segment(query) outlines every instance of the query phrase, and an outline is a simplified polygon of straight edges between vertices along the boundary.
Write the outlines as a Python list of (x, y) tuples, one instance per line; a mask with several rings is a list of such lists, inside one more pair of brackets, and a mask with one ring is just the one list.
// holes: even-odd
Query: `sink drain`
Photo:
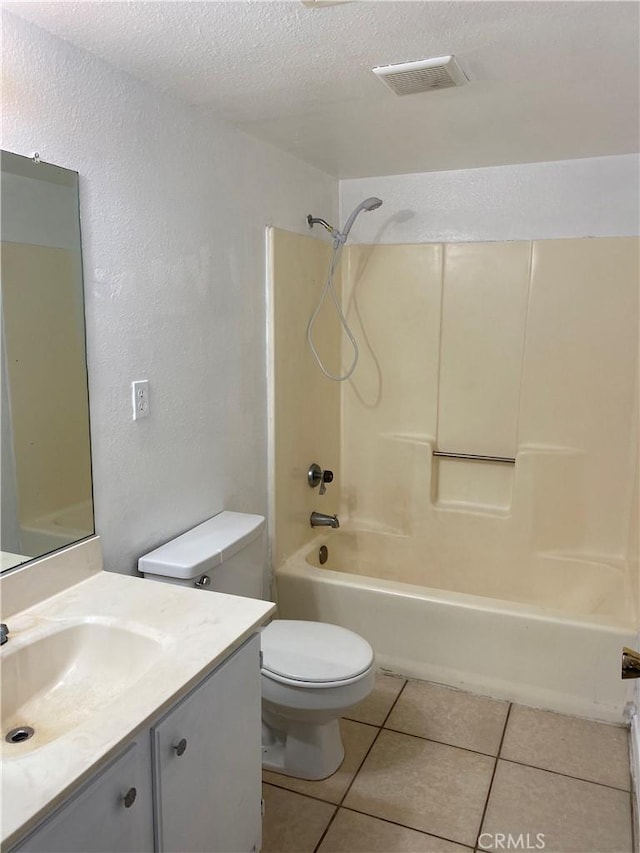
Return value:
[(31, 738), (35, 733), (34, 729), (28, 725), (10, 730), (5, 737), (6, 741), (14, 744), (23, 742)]

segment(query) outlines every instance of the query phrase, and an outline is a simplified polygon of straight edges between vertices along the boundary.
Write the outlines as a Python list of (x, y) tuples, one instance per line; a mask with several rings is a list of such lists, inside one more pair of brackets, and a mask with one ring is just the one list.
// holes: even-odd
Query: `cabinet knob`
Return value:
[(178, 743), (174, 745), (174, 749), (176, 753), (179, 757), (185, 753), (187, 746), (187, 740), (183, 737)]
[(130, 808), (134, 804), (137, 795), (137, 791), (135, 787), (131, 787), (127, 792), (121, 799), (123, 803), (125, 808)]

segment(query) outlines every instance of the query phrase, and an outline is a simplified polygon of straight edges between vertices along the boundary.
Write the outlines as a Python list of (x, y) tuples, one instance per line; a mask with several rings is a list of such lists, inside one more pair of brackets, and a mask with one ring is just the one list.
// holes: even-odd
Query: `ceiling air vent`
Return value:
[(398, 64), (376, 67), (371, 70), (396, 94), (401, 96), (463, 85), (468, 79), (456, 60), (455, 55), (446, 56)]

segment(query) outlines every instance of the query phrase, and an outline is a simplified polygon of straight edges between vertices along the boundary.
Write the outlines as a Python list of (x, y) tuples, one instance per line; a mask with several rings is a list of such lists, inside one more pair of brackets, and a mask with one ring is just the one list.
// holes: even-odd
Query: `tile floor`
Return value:
[(317, 782), (297, 780), (271, 772), (264, 772), (265, 815), (263, 837), (263, 853), (467, 853), (471, 850), (543, 849), (547, 853), (632, 853), (631, 804), (627, 730), (623, 728), (596, 723), (481, 697), (429, 683), (409, 681), (380, 674), (373, 693), (341, 722), (346, 753), (344, 763), (331, 778)]

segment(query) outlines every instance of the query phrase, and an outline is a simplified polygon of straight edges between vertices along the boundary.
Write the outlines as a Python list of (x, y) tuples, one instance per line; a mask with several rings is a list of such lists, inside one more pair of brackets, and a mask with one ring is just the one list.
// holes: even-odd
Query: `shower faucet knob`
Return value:
[(307, 472), (307, 480), (310, 487), (313, 488), (320, 486), (319, 494), (322, 495), (326, 493), (326, 484), (333, 482), (334, 474), (330, 469), (324, 470), (316, 463), (312, 463)]
[(326, 470), (322, 472), (322, 481), (320, 485), (319, 494), (323, 496), (326, 492), (326, 484), (333, 482), (333, 472), (330, 470)]
[(311, 488), (316, 488), (322, 481), (322, 470), (318, 464), (314, 462), (309, 468), (307, 473), (307, 477), (308, 483)]

